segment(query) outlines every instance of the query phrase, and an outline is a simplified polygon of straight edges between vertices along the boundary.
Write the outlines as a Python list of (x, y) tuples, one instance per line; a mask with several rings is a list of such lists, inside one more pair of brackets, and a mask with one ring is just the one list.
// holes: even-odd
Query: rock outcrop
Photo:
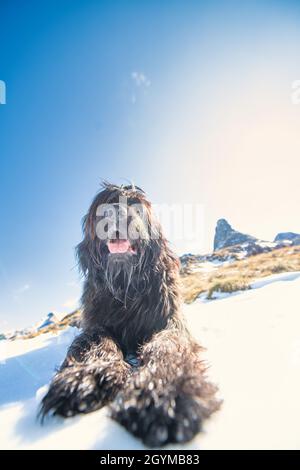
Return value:
[(300, 245), (300, 234), (299, 234), (292, 232), (282, 232), (277, 234), (274, 240), (276, 242), (291, 242), (292, 245)]
[(226, 219), (218, 219), (217, 223), (214, 240), (214, 251), (222, 249), (229, 246), (238, 245), (249, 242), (254, 243), (258, 240), (254, 237), (237, 231), (233, 229)]

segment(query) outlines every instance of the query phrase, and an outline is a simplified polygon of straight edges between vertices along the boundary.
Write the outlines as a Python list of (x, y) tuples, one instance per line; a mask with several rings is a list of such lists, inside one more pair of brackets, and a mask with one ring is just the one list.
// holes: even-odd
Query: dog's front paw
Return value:
[(41, 402), (41, 406), (39, 414), (42, 419), (47, 415), (58, 415), (64, 417), (70, 417), (80, 413), (87, 413), (96, 410), (105, 404), (104, 395), (100, 387), (101, 384), (97, 382), (97, 377), (92, 374), (86, 374), (80, 370), (75, 371), (71, 368), (64, 370), (56, 375), (53, 380), (47, 393)]
[(181, 443), (189, 441), (201, 430), (203, 418), (203, 408), (196, 398), (185, 396), (172, 396), (167, 393), (161, 396), (156, 395), (154, 391), (144, 390), (136, 390), (129, 392), (126, 389), (126, 394), (120, 393), (111, 406), (111, 417), (117, 421), (127, 429), (131, 433), (142, 440), (144, 444), (150, 447), (158, 447), (163, 446), (169, 443)]

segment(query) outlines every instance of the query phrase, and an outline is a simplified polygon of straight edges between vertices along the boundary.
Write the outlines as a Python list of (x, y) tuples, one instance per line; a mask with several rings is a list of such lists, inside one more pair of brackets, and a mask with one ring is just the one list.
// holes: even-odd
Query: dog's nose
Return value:
[(114, 228), (108, 231), (108, 238), (112, 240), (117, 240), (115, 239), (123, 240), (127, 239), (127, 230), (121, 230)]
[(116, 230), (115, 235), (115, 239), (124, 239), (126, 238), (126, 234), (121, 232), (120, 230)]

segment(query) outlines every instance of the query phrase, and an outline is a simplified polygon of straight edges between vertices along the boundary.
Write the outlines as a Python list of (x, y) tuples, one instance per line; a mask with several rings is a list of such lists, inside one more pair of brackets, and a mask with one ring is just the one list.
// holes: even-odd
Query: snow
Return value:
[(275, 242), (264, 241), (260, 240), (262, 241), (257, 241), (256, 243), (263, 248), (272, 248), (272, 249), (276, 247), (279, 244)]
[[(224, 400), (222, 408), (207, 423), (203, 432), (184, 448), (193, 449), (283, 449), (300, 448), (300, 296), (300, 272), (271, 276), (253, 284), (252, 289), (214, 301), (203, 303), (198, 301), (184, 307), (189, 325), (194, 335), (207, 347), (206, 358), (211, 365), (209, 375), (219, 384), (220, 394)], [(144, 449), (143, 445), (117, 424), (109, 419), (105, 408), (89, 415), (64, 420), (52, 418), (42, 427), (36, 420), (37, 407), (54, 370), (61, 362), (71, 341), (78, 332), (77, 328), (69, 328), (57, 335), (45, 334), (30, 340), (0, 341), (0, 449)]]
[(230, 264), (235, 261), (233, 258), (230, 258), (225, 261), (217, 260), (202, 262), (201, 262), (197, 265), (192, 267), (192, 272), (211, 272), (215, 270), (219, 267), (222, 266), (226, 266)]
[(297, 271), (293, 272), (289, 272), (285, 273), (275, 274), (268, 276), (267, 276), (252, 283), (251, 286), (252, 289), (259, 288), (263, 287), (269, 284), (276, 282), (280, 282), (291, 281), (297, 279), (300, 275), (300, 271)]

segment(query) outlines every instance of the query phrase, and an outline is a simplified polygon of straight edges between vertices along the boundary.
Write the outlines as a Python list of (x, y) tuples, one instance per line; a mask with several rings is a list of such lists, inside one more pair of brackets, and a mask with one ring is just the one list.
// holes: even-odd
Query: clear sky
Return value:
[(0, 105), (0, 185), (1, 207), (0, 257), (0, 330), (30, 325), (50, 311), (67, 312), (76, 306), (80, 288), (74, 257), (74, 247), (81, 238), (80, 221), (103, 178), (118, 183), (132, 180), (144, 188), (156, 204), (201, 204), (204, 235), (195, 242), (170, 238), (179, 254), (186, 251), (202, 252), (211, 250), (216, 219), (224, 216), (236, 228), (265, 239), (273, 239), (278, 231), (300, 231), (299, 205), (300, 201), (300, 106), (292, 102), (292, 83), (300, 78), (300, 3), (289, 1), (134, 1), (0, 0), (0, 79), (6, 82), (6, 105)]

